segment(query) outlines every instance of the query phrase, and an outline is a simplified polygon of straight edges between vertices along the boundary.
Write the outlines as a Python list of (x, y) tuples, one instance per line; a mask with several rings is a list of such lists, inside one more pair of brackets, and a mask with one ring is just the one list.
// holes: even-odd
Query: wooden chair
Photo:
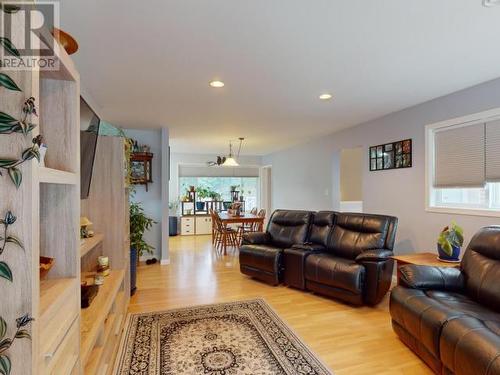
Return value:
[(258, 210), (257, 207), (255, 207), (251, 209), (250, 213), (254, 215), (257, 215)]
[(226, 227), (220, 218), (219, 214), (216, 212), (214, 212), (214, 215), (216, 226), (215, 232), (216, 230), (215, 241), (214, 239), (216, 249), (220, 249), (225, 255), (227, 252), (227, 247), (231, 246), (236, 248), (238, 246), (237, 233), (234, 229)]

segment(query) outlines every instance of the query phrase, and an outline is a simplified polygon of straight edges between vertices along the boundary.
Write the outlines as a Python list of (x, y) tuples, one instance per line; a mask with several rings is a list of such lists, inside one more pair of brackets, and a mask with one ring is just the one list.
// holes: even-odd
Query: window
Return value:
[(500, 216), (500, 109), (498, 109), (426, 126), (426, 186), (427, 192), (426, 209), (432, 211), (492, 216)]
[(190, 186), (194, 186), (197, 187), (202, 186), (221, 194), (221, 199), (224, 201), (230, 201), (231, 199), (230, 191), (232, 186), (238, 186), (237, 190), (244, 196), (245, 206), (248, 210), (254, 207), (259, 207), (258, 200), (258, 191), (259, 181), (258, 177), (180, 177), (179, 182), (180, 188), (179, 192), (181, 197), (185, 195)]

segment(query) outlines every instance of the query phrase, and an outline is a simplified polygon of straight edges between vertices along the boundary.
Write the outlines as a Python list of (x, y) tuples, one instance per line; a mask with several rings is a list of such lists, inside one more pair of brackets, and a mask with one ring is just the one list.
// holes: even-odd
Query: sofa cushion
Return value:
[(351, 213), (339, 213), (336, 222), (328, 242), (328, 250), (336, 255), (344, 258), (353, 259), (365, 250), (385, 248), (387, 238), (391, 224), (393, 218), (388, 216)]
[(312, 254), (306, 258), (305, 273), (305, 279), (318, 283), (350, 291), (355, 294), (362, 294), (365, 272), (364, 267), (351, 260), (334, 256), (334, 255), (326, 253)]
[(321, 211), (314, 214), (313, 221), (310, 230), (308, 241), (312, 243), (321, 245), (326, 247), (332, 228), (335, 223), (336, 219), (336, 213), (329, 211)]
[(472, 239), (464, 255), (461, 266), (463, 271), (466, 276), (466, 289), (469, 296), (480, 303), (500, 312), (500, 279), (500, 226), (492, 226), (481, 229)]
[(440, 350), (441, 360), (444, 366), (456, 375), (481, 374), (500, 374), (500, 321), (491, 321), (487, 322), (470, 316), (455, 319), (448, 322), (443, 328), (440, 340)]
[(267, 231), (271, 237), (271, 241), (275, 247), (288, 248), (297, 243), (305, 243), (312, 217), (312, 212), (307, 211), (285, 210), (277, 210), (273, 212), (268, 224)]
[(239, 259), (240, 265), (248, 265), (255, 269), (262, 270), (268, 272), (275, 273), (279, 272), (278, 268), (280, 264), (279, 259), (283, 250), (283, 249), (271, 246), (272, 245), (242, 245), (240, 249)]

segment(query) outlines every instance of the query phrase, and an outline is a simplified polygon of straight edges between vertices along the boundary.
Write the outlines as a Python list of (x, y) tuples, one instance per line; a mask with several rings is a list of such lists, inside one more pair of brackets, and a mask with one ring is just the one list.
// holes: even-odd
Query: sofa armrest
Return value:
[(309, 252), (320, 252), (324, 250), (325, 250), (325, 246), (324, 246), (320, 244), (312, 243), (306, 243), (291, 245), (293, 249), (297, 249)]
[(242, 245), (249, 244), (267, 244), (271, 242), (271, 238), (268, 232), (251, 232), (243, 235), (242, 241)]
[(434, 289), (432, 290), (457, 291), (464, 289), (464, 276), (460, 269), (456, 268), (415, 265), (404, 265), (399, 268), (400, 274), (400, 280), (401, 284), (409, 288), (416, 289), (425, 290)]
[(357, 263), (370, 262), (377, 262), (390, 260), (393, 255), (394, 255), (392, 251), (385, 249), (374, 249), (372, 250), (368, 250), (363, 252), (357, 256), (355, 260)]

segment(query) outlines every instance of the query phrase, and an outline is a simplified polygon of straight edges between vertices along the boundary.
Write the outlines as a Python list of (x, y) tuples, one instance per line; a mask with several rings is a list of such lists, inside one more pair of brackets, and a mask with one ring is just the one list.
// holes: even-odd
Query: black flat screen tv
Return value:
[(85, 199), (89, 196), (94, 162), (99, 132), (100, 119), (84, 99), (80, 96), (80, 150), (81, 154), (80, 157), (81, 167), (80, 171), (81, 175), (81, 199)]

